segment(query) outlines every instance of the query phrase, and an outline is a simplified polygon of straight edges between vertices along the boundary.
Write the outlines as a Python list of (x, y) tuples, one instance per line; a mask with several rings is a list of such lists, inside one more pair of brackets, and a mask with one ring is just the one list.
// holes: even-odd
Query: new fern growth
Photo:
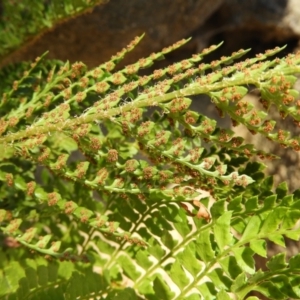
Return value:
[[(0, 198), (1, 252), (0, 299), (47, 299), (86, 299), (259, 299), (249, 293), (255, 290), (271, 299), (300, 299), (299, 285), (300, 254), (287, 258), (284, 253), (269, 257), (267, 240), (284, 247), (286, 238), (299, 240), (300, 231), (297, 225), (300, 214), (300, 191), (289, 194), (285, 182), (273, 189), (272, 177), (265, 177), (262, 165), (251, 158), (274, 159), (274, 155), (254, 148), (231, 130), (217, 127), (217, 121), (191, 109), (191, 95), (207, 94), (221, 114), (230, 116), (234, 125), (242, 124), (254, 134), (260, 134), (283, 146), (299, 150), (299, 138), (290, 136), (289, 132), (277, 127), (268, 111), (271, 106), (276, 107), (283, 118), (292, 118), (298, 127), (300, 121), (298, 93), (293, 87), (300, 69), (300, 53), (291, 54), (281, 59), (273, 57), (283, 48), (278, 48), (244, 61), (240, 58), (250, 50), (242, 50), (210, 63), (202, 63), (203, 58), (222, 44), (213, 46), (190, 58), (144, 76), (139, 75), (139, 71), (148, 67), (188, 41), (184, 40), (116, 71), (115, 67), (140, 41), (142, 37), (138, 37), (125, 48), (105, 63), (89, 71), (81, 61), (73, 64), (48, 59), (46, 53), (31, 63), (19, 63), (1, 69), (0, 135)], [(255, 105), (244, 97), (253, 85), (261, 92), (261, 105)], [(254, 256), (266, 257), (266, 270), (256, 268)]]

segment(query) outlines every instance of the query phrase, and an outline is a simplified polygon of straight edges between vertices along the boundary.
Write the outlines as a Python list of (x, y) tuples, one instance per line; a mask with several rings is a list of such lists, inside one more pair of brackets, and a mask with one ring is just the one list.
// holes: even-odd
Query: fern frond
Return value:
[[(265, 153), (247, 144), (231, 130), (216, 127), (217, 122), (189, 108), (194, 95), (205, 94), (210, 97), (219, 111), (230, 116), (234, 124), (241, 123), (253, 133), (258, 133), (285, 146), (299, 150), (299, 139), (276, 127), (275, 121), (267, 114), (270, 104), (299, 123), (297, 94), (293, 89), (295, 74), (300, 72), (300, 53), (280, 59), (269, 59), (282, 49), (274, 49), (249, 60), (233, 63), (250, 50), (242, 50), (207, 64), (199, 64), (203, 57), (221, 45), (213, 46), (190, 58), (142, 77), (138, 72), (186, 42), (182, 41), (120, 70), (114, 71), (116, 64), (142, 40), (140, 36), (109, 61), (90, 71), (81, 63), (72, 64), (46, 60), (45, 54), (31, 65), (20, 65), (2, 72), (14, 72), (1, 86), (2, 99), (1, 103), (0, 136), (1, 154), (0, 173), (1, 203), (0, 218), (2, 235), (11, 236), (28, 248), (55, 258), (62, 258), (73, 249), (70, 259), (74, 261), (74, 271), (60, 283), (56, 276), (53, 285), (34, 283), (29, 288), (23, 271), (16, 277), (6, 268), (2, 276), (3, 296), (10, 294), (17, 299), (23, 289), (27, 299), (38, 299), (46, 291), (64, 299), (87, 298), (114, 299), (128, 297), (140, 299), (229, 299), (233, 293), (242, 300), (255, 284), (257, 290), (273, 298), (277, 290), (281, 298), (298, 295), (294, 285), (290, 293), (284, 290), (277, 279), (275, 270), (278, 265), (284, 282), (287, 274), (297, 281), (298, 270), (295, 266), (298, 258), (291, 258), (289, 268), (280, 256), (269, 259), (266, 240), (285, 247), (285, 238), (299, 239), (300, 232), (296, 224), (300, 216), (299, 203), (299, 192), (289, 195), (283, 183), (272, 193), (272, 178), (263, 176), (264, 165), (248, 161), (253, 156), (274, 158), (273, 153)], [(262, 91), (263, 107), (257, 108), (243, 97), (249, 92), (249, 84)], [(269, 271), (256, 271), (254, 254), (267, 258)], [(5, 247), (14, 263), (28, 256), (22, 252), (19, 257), (14, 248)], [(88, 255), (91, 265), (83, 266), (79, 259)], [(67, 245), (67, 250), (57, 253), (59, 244)], [(82, 275), (90, 277), (90, 282), (85, 286)], [(100, 275), (90, 270), (91, 266), (98, 268)], [(43, 237), (35, 244), (36, 233)], [(58, 242), (49, 247), (50, 238)]]
[[(118, 213), (118, 218), (128, 218), (137, 225), (131, 230), (136, 230), (143, 236), (148, 238), (149, 247), (145, 249), (135, 249), (123, 243), (110, 253), (111, 257), (102, 268), (107, 269), (122, 267), (123, 276), (130, 278), (134, 283), (134, 288), (148, 299), (166, 297), (163, 299), (210, 299), (221, 297), (220, 295), (233, 293), (242, 299), (250, 292), (254, 285), (256, 289), (266, 294), (270, 285), (278, 285), (280, 281), (275, 278), (276, 266), (273, 267), (274, 279), (272, 273), (255, 272), (254, 253), (267, 258), (267, 248), (266, 239), (285, 247), (284, 236), (299, 240), (300, 230), (294, 228), (300, 216), (298, 206), (299, 198), (292, 195), (281, 197), (277, 194), (264, 197), (242, 197), (215, 202), (210, 210), (212, 221), (208, 224), (202, 219), (187, 217), (183, 210), (175, 206), (154, 204), (147, 207), (136, 205), (131, 208), (138, 201), (132, 201), (132, 206), (118, 208), (122, 215)], [(283, 273), (298, 277), (298, 270), (295, 263), (288, 271), (287, 264), (283, 263), (281, 268)], [(296, 289), (289, 292), (285, 291), (286, 297), (295, 297)], [(270, 266), (276, 263), (273, 256), (268, 264)], [(276, 300), (275, 292), (267, 295)], [(239, 211), (235, 208), (239, 204)]]

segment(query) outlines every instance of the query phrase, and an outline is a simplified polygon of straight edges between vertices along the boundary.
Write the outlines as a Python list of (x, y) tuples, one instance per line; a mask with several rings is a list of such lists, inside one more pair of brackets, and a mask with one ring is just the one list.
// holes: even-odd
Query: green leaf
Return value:
[(25, 273), (24, 271), (17, 262), (11, 262), (11, 263), (8, 267), (3, 270), (3, 274), (0, 283), (0, 287), (1, 287), (0, 291), (0, 295), (6, 295), (9, 293), (13, 293), (18, 289), (19, 285), (19, 281), (20, 279), (25, 277)]
[(277, 208), (269, 213), (265, 221), (264, 221), (260, 230), (260, 236), (264, 236), (263, 235), (267, 236), (271, 233), (278, 229), (278, 227), (286, 212), (286, 208), (284, 207), (277, 207)]
[(153, 295), (155, 293), (153, 289), (152, 283), (153, 283), (152, 279), (148, 278), (145, 278), (142, 282), (138, 287), (139, 294), (140, 293), (144, 295), (148, 294), (149, 295)]
[(48, 246), (47, 245), (49, 242), (51, 238), (51, 235), (45, 235), (47, 236), (43, 236), (36, 244), (37, 247), (44, 249)]
[(285, 236), (290, 239), (293, 240), (297, 241), (299, 240), (300, 232), (299, 230), (295, 230), (293, 231), (289, 231), (285, 233)]
[(285, 253), (280, 253), (272, 257), (271, 258), (267, 263), (267, 266), (270, 270), (271, 271), (275, 272), (281, 269), (282, 269), (286, 268), (287, 264), (285, 258)]
[(198, 236), (196, 240), (196, 251), (197, 253), (204, 262), (208, 262), (212, 261), (215, 257), (215, 253), (212, 247), (210, 237), (211, 234), (210, 229), (206, 229), (202, 231), (201, 231)]
[(21, 190), (26, 191), (27, 187), (26, 183), (22, 177), (18, 176), (16, 176), (16, 179), (15, 177), (14, 182), (17, 188)]
[(261, 189), (264, 190), (270, 191), (272, 190), (273, 182), (273, 177), (271, 176), (269, 176), (265, 178), (261, 184)]
[(274, 234), (270, 234), (268, 237), (269, 240), (280, 246), (285, 247), (285, 241), (282, 235), (281, 234), (273, 233)]
[(141, 249), (137, 252), (136, 256), (136, 260), (139, 265), (144, 269), (146, 270), (151, 267), (152, 263), (149, 259), (149, 257), (148, 252), (142, 249)]
[(51, 282), (55, 282), (57, 280), (59, 265), (57, 262), (50, 262), (48, 265), (48, 280)]
[(119, 291), (114, 295), (113, 300), (119, 300), (130, 299), (135, 300), (137, 299), (137, 295), (136, 294), (132, 288), (126, 288), (123, 290)]
[(256, 196), (254, 196), (252, 197), (247, 200), (246, 200), (245, 204), (245, 208), (246, 212), (250, 212), (257, 209), (258, 207), (258, 197)]
[(219, 262), (223, 269), (230, 277), (234, 279), (238, 277), (242, 272), (242, 270), (238, 264), (236, 258), (233, 256), (226, 256), (226, 257), (220, 260)]
[(282, 299), (286, 299), (286, 297), (274, 284), (269, 281), (265, 282), (264, 282), (257, 286), (254, 286), (253, 289), (261, 293), (269, 299), (277, 299), (281, 300)]
[(225, 200), (222, 200), (215, 202), (211, 208), (211, 210), (210, 210), (212, 218), (217, 218), (221, 216), (225, 211)]
[(192, 250), (192, 243), (189, 244), (189, 245), (185, 247), (185, 248), (182, 252), (177, 255), (177, 257), (179, 261), (185, 269), (193, 275), (194, 277), (201, 271), (202, 267), (202, 266), (196, 258), (195, 255), (195, 250)]
[(229, 290), (232, 283), (232, 282), (228, 277), (224, 275), (223, 270), (219, 268), (217, 268), (213, 270), (207, 275), (211, 280), (215, 286), (216, 288), (221, 289)]
[(282, 293), (290, 298), (295, 299), (297, 299), (299, 295), (296, 294), (293, 290), (293, 288), (290, 282), (290, 280), (289, 276), (282, 274), (281, 275), (275, 276), (272, 278), (272, 282), (279, 288)]
[(231, 288), (232, 291), (234, 292), (238, 292), (240, 290), (246, 285), (247, 281), (246, 273), (244, 272), (241, 273), (236, 277), (234, 282)]
[(298, 209), (297, 211), (293, 210), (294, 211), (288, 211), (284, 217), (284, 218), (281, 225), (281, 229), (289, 229), (294, 228), (297, 222), (300, 218), (300, 212)]
[(274, 207), (277, 197), (277, 195), (272, 195), (267, 197), (263, 200), (264, 210), (269, 210)]
[(157, 260), (159, 260), (164, 256), (165, 252), (165, 250), (160, 246), (161, 245), (157, 243), (156, 240), (152, 243), (154, 244), (148, 248), (149, 253), (154, 256)]
[(242, 269), (242, 270), (250, 274), (254, 274), (255, 272), (255, 265), (253, 257), (254, 252), (249, 248), (245, 247), (240, 247), (232, 250), (234, 253), (238, 264)]
[(166, 282), (162, 279), (160, 273), (159, 276), (158, 274), (153, 282), (153, 288), (155, 292), (157, 299), (172, 299), (175, 295), (175, 293), (171, 291), (170, 287), (166, 284)]
[(216, 298), (217, 292), (213, 284), (214, 283), (209, 282), (205, 282), (199, 286), (197, 286), (197, 288), (200, 292), (204, 300), (205, 299), (212, 300)]
[(241, 207), (242, 199), (243, 199), (241, 195), (240, 195), (236, 197), (230, 201), (227, 207), (227, 210), (232, 211), (235, 213), (238, 212), (242, 211), (242, 205)]
[(286, 195), (288, 196), (284, 196), (284, 198), (282, 200), (280, 205), (290, 207), (293, 203), (293, 197), (294, 199), (293, 195)]
[(279, 184), (276, 189), (276, 194), (277, 194), (279, 198), (281, 198), (285, 197), (288, 191), (288, 186), (286, 182), (283, 182)]
[(224, 292), (226, 291), (222, 289), (222, 290), (219, 291), (217, 295), (217, 298), (215, 299), (220, 300), (231, 300), (231, 297), (227, 294), (229, 293)]
[(16, 219), (12, 220), (4, 229), (3, 227), (3, 231), (7, 233), (11, 233), (15, 232), (16, 233), (22, 222), (22, 219)]
[(230, 231), (230, 224), (232, 213), (231, 211), (226, 211), (222, 216), (218, 218), (213, 228), (214, 233), (216, 242), (221, 251), (223, 251), (224, 247), (230, 245), (232, 241), (232, 235)]
[(176, 243), (176, 242), (173, 238), (173, 237), (170, 233), (169, 231), (165, 230), (164, 231), (164, 232), (161, 238), (161, 240), (164, 244), (164, 245), (170, 249), (173, 249)]
[(266, 242), (265, 240), (260, 240), (260, 239), (258, 240), (254, 240), (250, 241), (250, 248), (257, 254), (263, 257), (267, 257), (267, 253)]
[(29, 288), (32, 289), (36, 287), (38, 285), (37, 281), (38, 277), (37, 279), (37, 274), (35, 269), (31, 267), (28, 267), (25, 269), (26, 273), (26, 277), (28, 281)]
[(47, 285), (48, 283), (48, 271), (46, 266), (40, 265), (40, 267), (39, 265), (37, 269), (38, 281), (39, 285), (44, 286), (42, 285)]
[(141, 273), (138, 271), (137, 270), (135, 266), (130, 259), (126, 256), (123, 255), (119, 257), (118, 260), (120, 264), (124, 270), (127, 276), (129, 276), (132, 280), (136, 280), (140, 277)]
[(300, 277), (298, 276), (293, 277), (295, 278), (291, 278), (290, 282), (293, 287), (293, 292), (294, 290), (296, 294), (297, 293), (299, 299), (300, 297)]
[(249, 277), (248, 279), (249, 287), (251, 287), (251, 285), (256, 284), (256, 285), (260, 282), (261, 282), (266, 278), (266, 274), (267, 273), (263, 272), (260, 268), (256, 273), (250, 276)]
[(290, 269), (294, 269), (296, 270), (300, 269), (300, 254), (298, 254), (294, 256), (289, 260), (289, 265)]
[(237, 218), (234, 218), (231, 225), (232, 225), (233, 229), (237, 231), (240, 235), (241, 234), (243, 233), (245, 229), (247, 224), (246, 223), (244, 218), (240, 217), (235, 217)]
[(69, 153), (70, 153), (78, 149), (78, 145), (76, 143), (73, 138), (68, 137), (67, 135), (63, 135), (63, 143), (60, 143), (60, 145), (61, 149), (67, 151)]
[(71, 300), (71, 299), (75, 299), (79, 296), (83, 296), (83, 289), (82, 282), (83, 278), (78, 272), (74, 272), (69, 283), (66, 291), (66, 295), (67, 295), (66, 299)]
[(185, 272), (182, 267), (181, 263), (177, 260), (172, 264), (170, 272), (170, 276), (176, 285), (182, 290), (189, 284), (189, 280), (186, 275)]
[(38, 199), (44, 201), (48, 200), (48, 194), (41, 188), (39, 187), (35, 189), (34, 194)]
[(241, 242), (247, 240), (249, 240), (255, 237), (256, 237), (260, 230), (260, 228), (262, 221), (260, 216), (256, 215), (250, 217), (249, 222), (247, 219), (247, 225), (240, 240)]
[(201, 298), (202, 297), (198, 294), (193, 294), (191, 295), (187, 296), (186, 295), (185, 300), (200, 300)]

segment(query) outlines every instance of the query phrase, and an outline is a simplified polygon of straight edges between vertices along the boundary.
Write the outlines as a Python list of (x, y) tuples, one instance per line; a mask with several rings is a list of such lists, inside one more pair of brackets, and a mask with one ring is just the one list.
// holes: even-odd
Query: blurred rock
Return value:
[(271, 1), (265, 0), (225, 0), (220, 7), (196, 32), (201, 48), (201, 44), (210, 43), (214, 39), (226, 41), (222, 50), (227, 53), (243, 48), (252, 48), (255, 53), (263, 51), (267, 48), (280, 44), (284, 44), (288, 43), (290, 46), (295, 47), (300, 36), (300, 6), (298, 0), (275, 0)]
[(133, 0), (129, 1), (119, 0), (112, 0), (106, 4), (96, 7), (93, 12), (71, 20), (66, 23), (61, 25), (54, 30), (45, 34), (42, 38), (13, 58), (14, 61), (24, 59), (33, 59), (49, 49), (50, 53), (48, 57), (74, 61), (79, 60), (84, 62), (91, 66), (97, 65), (109, 59), (114, 54), (120, 50), (125, 46), (136, 36), (146, 33), (145, 38), (132, 54), (131, 61), (136, 60), (141, 57), (149, 54), (188, 36), (193, 31), (205, 22), (205, 21), (221, 4), (224, 0), (216, 0), (212, 1), (202, 0)]
[(231, 29), (240, 28), (244, 30), (248, 30), (261, 31), (265, 40), (267, 41), (272, 39), (281, 40), (285, 40), (296, 35), (300, 36), (300, 10), (299, 1), (295, 0), (275, 0), (271, 1), (267, 0), (225, 0), (225, 1), (219, 11), (219, 22), (221, 22), (223, 26), (231, 27)]
[(10, 61), (16, 61), (26, 59), (33, 59), (49, 49), (49, 57), (72, 61), (81, 60), (89, 65), (94, 66), (109, 59), (112, 55), (128, 44), (135, 36), (146, 33), (145, 38), (131, 56), (130, 62), (149, 54), (192, 34), (195, 39), (186, 48), (188, 54), (196, 50), (195, 41), (201, 48), (207, 46), (211, 39), (221, 33), (223, 39), (227, 42), (224, 49), (236, 49), (246, 44), (259, 40), (261, 45), (271, 41), (284, 42), (300, 36), (300, 6), (298, 0), (215, 0), (211, 1), (203, 0), (133, 0), (129, 1), (117, 0), (110, 0), (107, 4), (96, 7), (93, 12), (71, 20), (59, 26), (52, 31), (47, 33), (40, 39), (21, 52), (17, 53)]

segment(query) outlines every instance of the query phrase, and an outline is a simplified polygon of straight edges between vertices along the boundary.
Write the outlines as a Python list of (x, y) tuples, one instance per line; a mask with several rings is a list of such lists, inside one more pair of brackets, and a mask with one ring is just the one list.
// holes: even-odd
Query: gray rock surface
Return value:
[(128, 1), (120, 0), (110, 0), (107, 4), (98, 6), (93, 12), (71, 20), (59, 26), (54, 30), (46, 34), (34, 44), (15, 56), (12, 60), (31, 59), (39, 55), (45, 51), (50, 49), (50, 56), (64, 60), (70, 59), (72, 61), (78, 60), (85, 61), (88, 65), (93, 66), (108, 59), (121, 48), (128, 44), (136, 35), (147, 33), (143, 41), (132, 55), (131, 60), (141, 57), (171, 44), (184, 37), (193, 36), (194, 40), (186, 52), (195, 51), (195, 40), (204, 46), (209, 43), (211, 38), (220, 33), (225, 34), (221, 37), (231, 45), (230, 49), (235, 49), (247, 41), (257, 38), (264, 43), (274, 40), (278, 42), (300, 37), (300, 9), (299, 0), (172, 0), (132, 0)]
[(147, 33), (143, 41), (132, 55), (132, 60), (136, 59), (149, 54), (175, 42), (187, 36), (194, 31), (206, 21), (216, 10), (222, 4), (223, 0), (216, 0), (212, 1), (202, 0), (132, 0), (128, 1), (120, 0), (111, 0), (107, 4), (96, 7), (93, 12), (71, 20), (45, 35), (33, 45), (29, 47), (13, 59), (18, 60), (25, 58), (31, 59), (36, 57), (47, 50), (50, 50), (50, 57), (73, 61), (78, 60), (83, 61), (89, 65), (94, 66), (109, 59), (114, 54), (126, 46), (135, 36)]
[(269, 39), (284, 40), (296, 35), (300, 36), (300, 4), (298, 0), (275, 0), (271, 1), (267, 0), (226, 0), (220, 10), (224, 21), (233, 27), (236, 26), (245, 29), (260, 30), (265, 34), (264, 38)]
[(200, 44), (210, 43), (211, 39), (217, 38), (226, 41), (224, 52), (229, 53), (243, 47), (250, 47), (256, 52), (264, 51), (265, 49), (280, 44), (288, 43), (290, 46), (300, 38), (300, 2), (296, 0), (224, 0), (220, 7), (197, 31), (198, 37)]
[(119, 0), (110, 0), (107, 4), (96, 7), (93, 12), (71, 20), (59, 26), (28, 47), (11, 58), (6, 62), (34, 58), (46, 51), (50, 51), (49, 57), (73, 61), (80, 60), (85, 62), (90, 66), (94, 66), (108, 59), (131, 41), (135, 36), (146, 33), (144, 40), (129, 57), (131, 61), (149, 54), (188, 36), (193, 36), (193, 40), (186, 48), (187, 56), (210, 43), (212, 38), (222, 33), (219, 39), (226, 41), (224, 51), (232, 51), (258, 40), (260, 44), (265, 44), (271, 41), (281, 42), (300, 37), (300, 9), (299, 0), (186, 0), (133, 0), (129, 1)]

